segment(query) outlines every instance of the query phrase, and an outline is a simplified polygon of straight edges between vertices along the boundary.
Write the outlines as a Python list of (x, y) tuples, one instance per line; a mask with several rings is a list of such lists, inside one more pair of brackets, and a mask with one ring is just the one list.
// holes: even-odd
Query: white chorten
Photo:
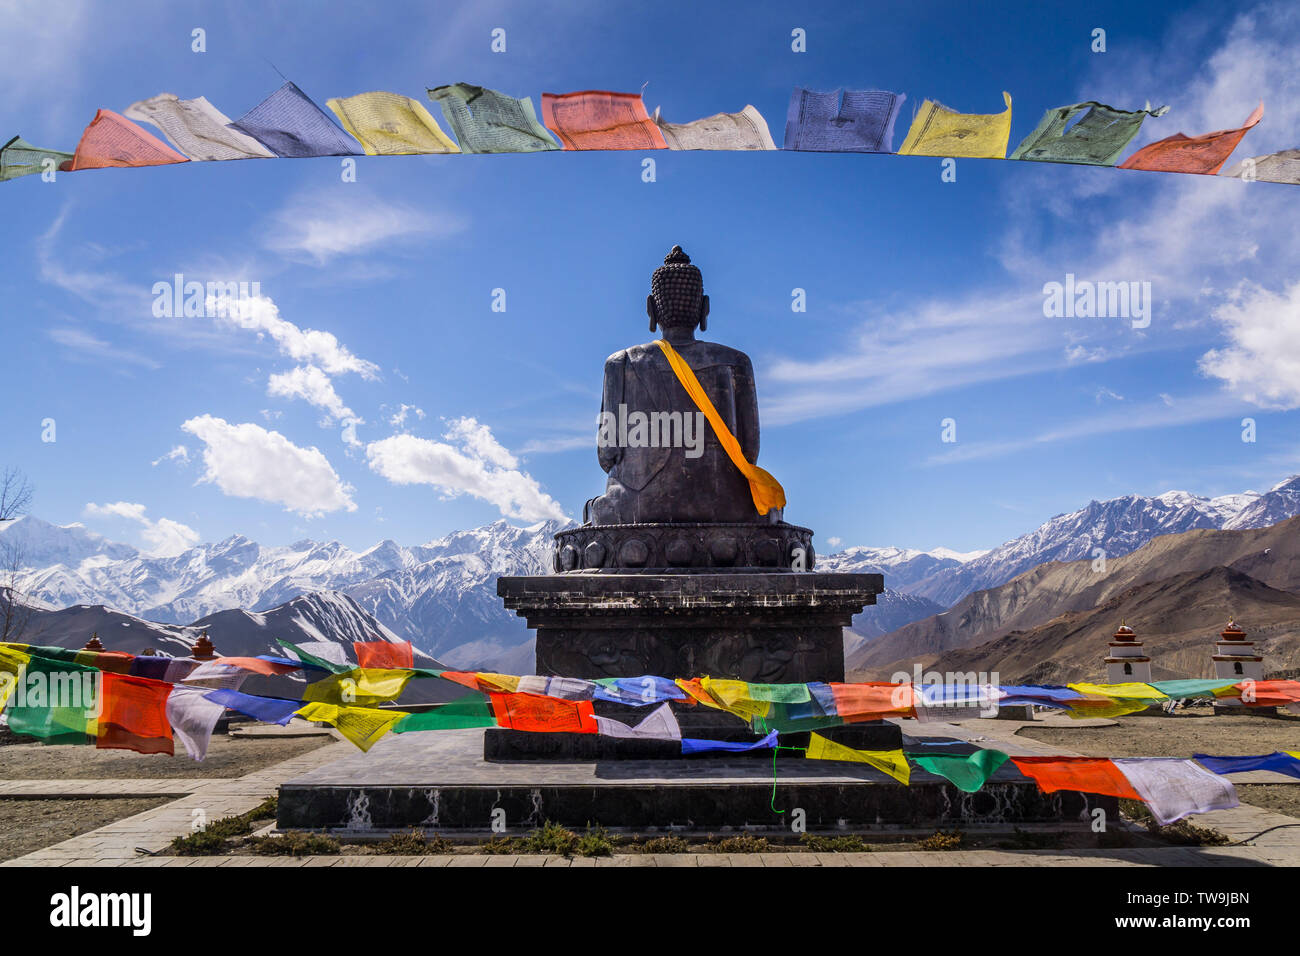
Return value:
[(1253, 641), (1246, 640), (1246, 633), (1231, 620), (1221, 633), (1213, 658), (1216, 679), (1261, 680), (1263, 658), (1256, 653)]
[(1150, 682), (1152, 677), (1150, 659), (1143, 651), (1143, 643), (1139, 641), (1133, 629), (1123, 622), (1115, 633), (1109, 645), (1109, 652), (1104, 661), (1107, 669), (1107, 683)]

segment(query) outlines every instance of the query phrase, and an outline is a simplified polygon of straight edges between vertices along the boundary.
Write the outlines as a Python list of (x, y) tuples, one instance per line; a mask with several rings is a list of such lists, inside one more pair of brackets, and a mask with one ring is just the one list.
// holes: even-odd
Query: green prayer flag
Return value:
[(555, 150), (560, 149), (548, 130), (538, 121), (531, 98), (517, 99), (490, 89), (461, 83), (427, 90), (429, 99), (439, 103), (445, 118), (455, 134), (462, 153), (511, 153)]
[[(1095, 101), (1090, 101), (1047, 110), (1034, 131), (1021, 142), (1008, 159), (1113, 166), (1124, 149), (1137, 134), (1146, 116), (1160, 116), (1169, 110), (1167, 106), (1130, 111), (1118, 110)], [(1086, 114), (1070, 127), (1071, 120), (1085, 109)]]
[(906, 754), (907, 758), (929, 772), (947, 779), (963, 792), (973, 793), (981, 789), (989, 778), (1009, 759), (1009, 755), (1000, 751), (989, 749), (981, 749), (969, 755)]
[(474, 699), (457, 701), (441, 705), (427, 711), (409, 714), (394, 725), (393, 732), (398, 733), (431, 730), (469, 728), (497, 726), (497, 721), (492, 715), (487, 699)]
[(792, 717), (789, 713), (789, 705), (781, 703), (772, 703), (767, 716), (754, 718), (753, 725), (757, 732), (765, 734), (771, 731), (777, 731), (781, 733), (795, 733), (843, 726), (846, 722), (843, 717), (833, 715), (819, 716), (804, 716)]
[(0, 182), (31, 174), (40, 173), (46, 169), (46, 159), (51, 161), (50, 168), (57, 169), (60, 164), (73, 159), (72, 153), (40, 148), (28, 143), (19, 136), (15, 136), (0, 148)]
[(295, 653), (305, 664), (309, 664), (336, 674), (346, 673), (353, 668), (349, 665), (335, 663), (313, 655), (303, 650), (296, 645), (281, 639), (277, 639), (277, 643)]
[(1155, 682), (1149, 682), (1152, 687), (1156, 688), (1159, 692), (1172, 699), (1197, 697), (1206, 698), (1212, 698), (1216, 696), (1213, 691), (1233, 686), (1239, 681), (1220, 679), (1186, 679)]
[(95, 742), (98, 720), (100, 683), (98, 669), (70, 662), (33, 656), (27, 665), (5, 711), (10, 731), (16, 734), (34, 737), (46, 744), (85, 744)]
[(806, 683), (766, 684), (748, 683), (749, 695), (753, 700), (788, 704), (806, 703), (810, 700), (811, 696)]

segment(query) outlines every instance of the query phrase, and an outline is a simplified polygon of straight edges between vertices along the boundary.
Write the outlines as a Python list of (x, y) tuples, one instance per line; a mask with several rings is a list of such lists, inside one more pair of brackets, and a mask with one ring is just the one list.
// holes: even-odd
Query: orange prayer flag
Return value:
[(1264, 109), (1262, 101), (1241, 128), (1212, 132), (1191, 138), (1180, 133), (1152, 143), (1139, 150), (1118, 166), (1122, 169), (1133, 169), (1213, 175), (1217, 174), (1246, 133), (1261, 121)]
[(913, 688), (911, 684), (898, 684), (882, 682), (864, 682), (860, 683), (829, 683), (836, 707), (836, 715), (851, 723), (879, 719), (888, 716), (915, 717)]
[(126, 749), (148, 754), (157, 753), (173, 754), (172, 728), (166, 714), (166, 703), (173, 686), (166, 682), (105, 672), (101, 678), (101, 711), (99, 715), (96, 745), (98, 749)]
[(254, 657), (218, 657), (212, 662), (218, 664), (232, 666), (260, 674), (269, 676), (286, 674), (301, 669), (296, 665), (281, 664)]
[(354, 642), (353, 644), (359, 667), (366, 668), (394, 669), (401, 668), (414, 668), (413, 645), (407, 641), (396, 642), (376, 641), (374, 642)]
[(1022, 773), (1034, 779), (1040, 790), (1046, 793), (1063, 790), (1114, 796), (1136, 800), (1142, 799), (1127, 778), (1110, 759), (1085, 757), (1014, 757), (1010, 759)]
[(100, 109), (83, 133), (71, 163), (70, 170), (111, 167), (135, 167), (161, 165), (189, 162), (187, 158), (124, 117), (110, 110)]
[(619, 93), (607, 91), (584, 91), (565, 94), (542, 93), (542, 119), (547, 128), (557, 135), (566, 150), (636, 150), (668, 148), (659, 128), (649, 117), (639, 94)]
[(522, 731), (543, 732), (597, 733), (598, 729), (595, 719), (592, 701), (572, 701), (545, 696), (522, 693), (505, 694), (491, 693), (490, 698), (493, 712), (499, 726)]
[(1274, 679), (1276, 680), (1245, 680), (1233, 686), (1244, 704), (1260, 706), (1282, 706), (1292, 703), (1300, 702), (1300, 682), (1293, 680)]

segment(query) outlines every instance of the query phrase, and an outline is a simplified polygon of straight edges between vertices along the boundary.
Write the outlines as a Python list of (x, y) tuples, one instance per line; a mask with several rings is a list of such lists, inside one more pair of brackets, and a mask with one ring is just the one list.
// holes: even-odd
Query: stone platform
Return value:
[[(1045, 794), (1007, 763), (978, 794), (963, 794), (943, 779), (914, 768), (910, 788), (867, 765), (797, 760), (770, 760), (704, 755), (673, 759), (495, 762), (484, 761), (482, 729), (389, 735), (366, 753), (354, 753), (283, 783), (279, 792), (278, 826), (282, 829), (321, 829), (362, 832), (423, 828), (426, 832), (489, 831), (495, 810), (504, 811), (507, 834), (518, 835), (549, 821), (580, 829), (591, 823), (614, 829), (716, 832), (742, 828), (789, 832), (791, 810), (803, 808), (808, 830), (1004, 825), (1059, 822), (1078, 823), (1081, 813), (1099, 806), (1111, 817), (1118, 812), (1115, 799), (1072, 793)], [(930, 745), (950, 747), (943, 752), (969, 752), (973, 745), (955, 741)]]
[(776, 571), (691, 572), (621, 573), (586, 572), (498, 578), (497, 591), (508, 609), (518, 612), (537, 633), (535, 674), (582, 678), (699, 675), (764, 683), (844, 680), (843, 628), (884, 589), (882, 575)]

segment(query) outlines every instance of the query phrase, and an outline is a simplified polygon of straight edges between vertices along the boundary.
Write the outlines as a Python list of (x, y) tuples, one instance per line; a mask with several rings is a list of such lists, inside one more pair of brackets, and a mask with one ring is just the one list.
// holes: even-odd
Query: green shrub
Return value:
[(411, 829), (408, 833), (394, 834), (373, 846), (377, 854), (386, 855), (400, 855), (409, 856), (443, 854), (454, 852), (454, 843), (436, 835), (429, 839), (421, 829)]
[(249, 840), (249, 845), (255, 854), (264, 855), (295, 856), (338, 855), (341, 849), (339, 842), (333, 838), (318, 834), (294, 832), (288, 832), (282, 836), (274, 837), (254, 837)]
[(574, 832), (558, 824), (546, 821), (540, 829), (533, 830), (528, 836), (520, 839), (520, 853), (571, 856), (577, 851), (579, 838)]
[(959, 830), (947, 832), (941, 830), (918, 841), (916, 846), (920, 849), (930, 851), (944, 851), (962, 849), (965, 837), (964, 833)]
[(765, 837), (757, 837), (750, 834), (742, 834), (736, 836), (725, 838), (712, 844), (715, 850), (722, 853), (755, 853), (770, 852), (774, 849)]
[(218, 855), (224, 852), (228, 846), (226, 837), (210, 828), (182, 836), (178, 836), (171, 841), (170, 848), (173, 854), (179, 856), (195, 856)]
[(809, 834), (805, 833), (801, 838), (801, 843), (808, 849), (813, 852), (869, 852), (870, 848), (860, 836), (852, 834), (848, 835), (830, 836)]
[(690, 843), (685, 839), (675, 835), (669, 835), (649, 839), (634, 845), (638, 852), (656, 854), (665, 854), (688, 853), (690, 849)]

